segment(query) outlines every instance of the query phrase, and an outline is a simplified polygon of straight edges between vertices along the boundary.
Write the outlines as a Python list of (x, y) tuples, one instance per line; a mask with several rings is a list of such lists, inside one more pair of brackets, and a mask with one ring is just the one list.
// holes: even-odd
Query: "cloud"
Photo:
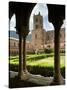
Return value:
[[(40, 11), (40, 13), (43, 17), (43, 26), (46, 31), (51, 30), (53, 30), (54, 29), (52, 23), (49, 23), (48, 18), (48, 9), (46, 4), (44, 3), (37, 3), (33, 10), (32, 10), (29, 22), (29, 30), (32, 31), (33, 29), (33, 17), (34, 13), (36, 16)], [(16, 31), (15, 27), (16, 25), (16, 21), (15, 14), (14, 14), (11, 19), (10, 24), (10, 30)]]
[(36, 16), (40, 11), (40, 13), (43, 17), (43, 25), (45, 30), (48, 31), (49, 30), (53, 30), (54, 28), (52, 24), (53, 23), (49, 23), (48, 18), (48, 9), (46, 4), (44, 3), (38, 3), (34, 8), (31, 14), (29, 24), (29, 30), (31, 31), (33, 28), (33, 17), (34, 13)]
[(46, 4), (38, 3), (34, 8), (32, 12), (30, 17), (29, 28), (31, 31), (33, 28), (33, 15), (35, 14), (36, 15), (40, 12), (41, 15), (43, 16), (47, 16), (48, 14), (47, 8)]

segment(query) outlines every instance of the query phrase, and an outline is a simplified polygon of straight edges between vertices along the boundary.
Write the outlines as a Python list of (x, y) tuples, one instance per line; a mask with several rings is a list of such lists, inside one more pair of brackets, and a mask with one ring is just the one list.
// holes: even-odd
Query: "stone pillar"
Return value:
[(23, 70), (22, 64), (23, 62), (23, 58), (22, 53), (23, 49), (22, 51), (23, 47), (22, 49), (22, 37), (19, 33), (19, 68), (18, 75), (21, 80), (21, 78)]
[(23, 37), (23, 39), (22, 39), (22, 35), (19, 34), (19, 68), (18, 75), (21, 80), (25, 80), (29, 77), (26, 76), (29, 74), (26, 67), (26, 46), (25, 48), (26, 44), (26, 36)]
[(60, 28), (62, 24), (56, 23), (54, 25), (55, 29), (55, 33), (54, 42), (55, 43), (54, 48), (54, 79), (53, 84), (60, 85), (58, 84), (63, 84), (64, 82), (64, 80), (61, 74), (60, 67)]
[(23, 37), (23, 71), (26, 72), (27, 71), (26, 66), (26, 37)]
[(28, 24), (26, 20), (24, 19), (23, 19), (22, 15), (23, 17), (22, 9), (21, 9), (17, 11), (16, 14), (16, 25), (17, 33), (19, 36), (19, 66), (18, 77), (22, 80), (26, 80), (27, 79), (27, 75), (28, 73), (26, 67), (26, 58), (25, 60), (26, 56), (26, 51), (25, 53), (26, 47), (25, 48), (26, 44), (26, 38), (29, 32)]
[(60, 84), (63, 83), (62, 74), (61, 76), (60, 67), (60, 28), (55, 28), (55, 44), (54, 49), (55, 47), (54, 55), (55, 53), (54, 58), (54, 70), (55, 68), (54, 77), (54, 82), (55, 80), (56, 84)]

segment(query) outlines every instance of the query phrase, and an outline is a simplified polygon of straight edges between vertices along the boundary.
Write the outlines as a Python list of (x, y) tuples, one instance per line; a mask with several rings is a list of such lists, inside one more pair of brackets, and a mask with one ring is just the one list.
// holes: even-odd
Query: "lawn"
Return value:
[[(33, 74), (39, 74), (46, 77), (48, 76), (49, 77), (54, 75), (54, 54), (42, 54), (34, 55), (36, 54), (32, 55), (26, 55), (26, 62), (28, 71)], [(18, 72), (19, 58), (19, 56), (10, 56), (10, 62), (9, 60), (10, 66), (9, 70), (10, 68), (10, 70)], [(64, 54), (61, 54), (60, 57), (60, 63), (62, 76), (65, 78), (65, 58)]]
[[(37, 55), (33, 54), (35, 55), (27, 55), (26, 58), (26, 62), (28, 66), (35, 66), (48, 67), (54, 67), (54, 55), (52, 54), (43, 54)], [(10, 64), (14, 64), (18, 65), (19, 63), (19, 57), (17, 56), (10, 56)], [(63, 67), (65, 66), (65, 60), (64, 57), (65, 59), (64, 55), (60, 55), (60, 66)]]
[[(54, 57), (49, 57), (47, 58), (46, 58), (36, 61), (29, 62), (28, 60), (27, 65), (34, 66), (49, 67), (54, 67)], [(64, 56), (60, 56), (60, 66), (63, 67), (64, 67), (65, 63), (64, 62)]]

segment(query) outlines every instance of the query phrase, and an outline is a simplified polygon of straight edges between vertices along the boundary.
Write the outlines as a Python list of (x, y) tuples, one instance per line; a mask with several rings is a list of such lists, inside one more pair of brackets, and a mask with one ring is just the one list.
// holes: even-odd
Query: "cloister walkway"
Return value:
[[(25, 81), (33, 83), (37, 85), (38, 87), (38, 85), (45, 86), (49, 86), (51, 83), (53, 79), (53, 77), (46, 77), (39, 75), (29, 74), (27, 75), (28, 79), (26, 80)], [(10, 71), (10, 78), (16, 78), (14, 77), (18, 75), (18, 72)]]

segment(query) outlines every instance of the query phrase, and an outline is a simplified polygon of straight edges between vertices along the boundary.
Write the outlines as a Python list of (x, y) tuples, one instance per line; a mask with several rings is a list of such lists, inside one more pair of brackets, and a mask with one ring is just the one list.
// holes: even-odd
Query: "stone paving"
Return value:
[[(26, 79), (26, 81), (34, 83), (40, 85), (49, 86), (51, 83), (53, 79), (53, 77), (46, 77), (39, 75), (34, 75), (29, 73), (25, 75), (26, 76), (22, 78), (28, 77)], [(10, 78), (13, 78), (18, 75), (18, 72), (16, 72), (10, 71)]]

